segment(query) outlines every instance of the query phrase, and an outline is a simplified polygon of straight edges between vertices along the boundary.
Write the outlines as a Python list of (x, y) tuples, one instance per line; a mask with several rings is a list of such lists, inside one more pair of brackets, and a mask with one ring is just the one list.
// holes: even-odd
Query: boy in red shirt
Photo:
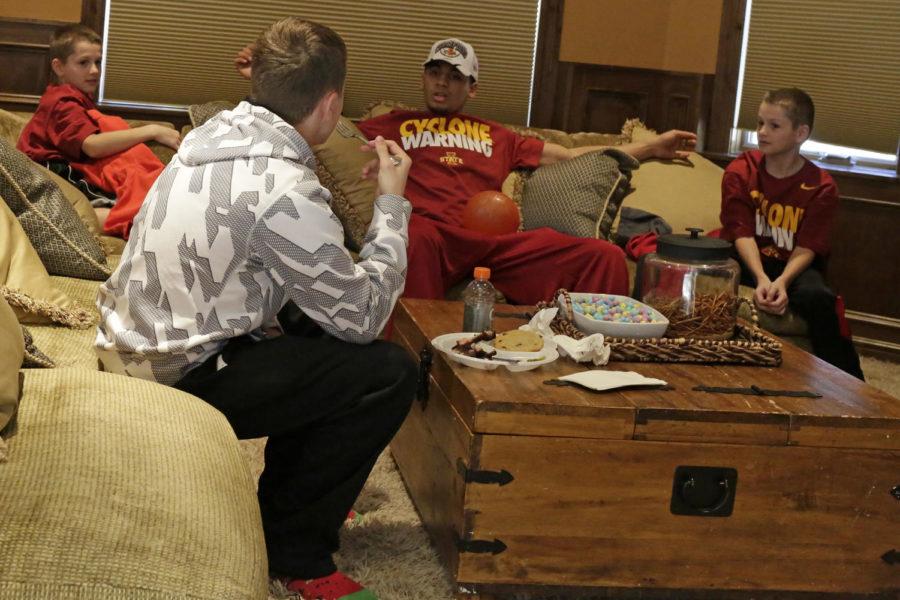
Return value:
[(35, 161), (51, 168), (61, 162), (78, 171), (87, 184), (115, 196), (117, 200), (107, 216), (98, 210), (106, 233), (127, 238), (131, 223), (150, 187), (164, 166), (143, 142), (154, 140), (177, 150), (181, 137), (176, 130), (158, 125), (148, 125), (132, 129), (120, 118), (104, 115), (98, 111), (94, 99), (100, 81), (101, 39), (94, 31), (80, 24), (62, 26), (53, 33), (49, 48), (52, 83), (48, 85), (32, 118), (20, 135), (17, 148)]
[(825, 260), (829, 252), (829, 239), (838, 201), (837, 187), (829, 174), (800, 155), (801, 145), (809, 138), (814, 119), (814, 104), (803, 90), (788, 88), (768, 92), (760, 105), (757, 129), (760, 150), (746, 151), (727, 167), (722, 181), (722, 238), (734, 241), (742, 269), (742, 283), (755, 286), (754, 300), (760, 310), (782, 315), (788, 307), (807, 320), (813, 351), (817, 356), (859, 378), (863, 378), (858, 356), (850, 339), (841, 335), (833, 292), (826, 286), (823, 275)]

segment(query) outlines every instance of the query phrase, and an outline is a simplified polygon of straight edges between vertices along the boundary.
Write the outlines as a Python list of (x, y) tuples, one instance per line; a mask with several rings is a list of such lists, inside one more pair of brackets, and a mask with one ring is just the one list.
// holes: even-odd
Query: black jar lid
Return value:
[(721, 261), (730, 258), (732, 253), (732, 243), (722, 239), (698, 235), (704, 230), (700, 228), (686, 228), (691, 234), (669, 234), (659, 237), (657, 241), (657, 254), (667, 258), (700, 261)]

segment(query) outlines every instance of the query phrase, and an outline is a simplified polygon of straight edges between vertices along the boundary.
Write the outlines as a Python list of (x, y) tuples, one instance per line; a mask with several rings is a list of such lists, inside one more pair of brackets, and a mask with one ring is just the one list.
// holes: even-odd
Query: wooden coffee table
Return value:
[[(429, 339), (461, 329), (461, 303), (402, 299), (395, 313), (393, 339), (423, 361), (419, 399), (390, 447), (412, 497), (462, 597), (525, 593), (633, 598), (896, 597), (900, 594), (900, 401), (785, 343), (781, 367), (612, 362), (606, 369), (629, 370), (665, 380), (675, 389), (636, 389), (603, 393), (546, 385), (545, 381), (586, 368), (565, 358), (525, 373), (475, 370), (430, 350)], [(816, 391), (822, 398), (723, 394), (693, 391), (697, 385)], [(524, 320), (495, 318), (496, 331), (517, 328)]]

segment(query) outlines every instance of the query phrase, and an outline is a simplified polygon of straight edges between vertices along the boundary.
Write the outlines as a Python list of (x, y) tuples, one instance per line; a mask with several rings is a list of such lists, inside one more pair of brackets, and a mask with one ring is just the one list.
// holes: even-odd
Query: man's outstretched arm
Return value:
[(681, 158), (687, 158), (690, 152), (696, 145), (697, 137), (694, 133), (678, 130), (670, 130), (647, 142), (634, 142), (617, 146), (586, 146), (575, 148), (568, 148), (552, 143), (546, 143), (539, 162), (540, 167), (575, 158), (584, 154), (609, 148), (614, 148), (630, 155), (640, 161), (652, 158), (668, 159)]

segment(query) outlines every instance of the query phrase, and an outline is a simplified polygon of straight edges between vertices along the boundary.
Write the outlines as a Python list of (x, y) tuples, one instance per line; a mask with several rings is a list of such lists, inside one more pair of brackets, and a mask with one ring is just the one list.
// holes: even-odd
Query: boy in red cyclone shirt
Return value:
[(49, 48), (52, 83), (48, 85), (33, 117), (23, 130), (16, 147), (35, 161), (55, 171), (55, 164), (63, 163), (78, 171), (86, 183), (117, 198), (107, 217), (104, 209), (96, 209), (107, 234), (127, 238), (133, 220), (149, 190), (164, 166), (143, 142), (155, 140), (174, 149), (178, 148), (180, 136), (176, 130), (158, 125), (148, 125), (132, 129), (121, 118), (100, 114), (94, 100), (99, 84), (102, 52), (100, 37), (90, 28), (77, 24), (60, 27), (53, 33)]
[(813, 352), (822, 359), (861, 379), (863, 375), (857, 354), (850, 339), (842, 336), (833, 293), (824, 282), (823, 269), (829, 250), (829, 238), (838, 202), (837, 187), (829, 174), (800, 155), (801, 145), (809, 138), (814, 120), (814, 104), (806, 93), (795, 87), (767, 92), (760, 106), (757, 129), (760, 149), (744, 152), (727, 167), (723, 177), (721, 216), (723, 238), (734, 242), (742, 268), (742, 283), (755, 286), (754, 300), (760, 310), (782, 315), (788, 307), (807, 320)]

